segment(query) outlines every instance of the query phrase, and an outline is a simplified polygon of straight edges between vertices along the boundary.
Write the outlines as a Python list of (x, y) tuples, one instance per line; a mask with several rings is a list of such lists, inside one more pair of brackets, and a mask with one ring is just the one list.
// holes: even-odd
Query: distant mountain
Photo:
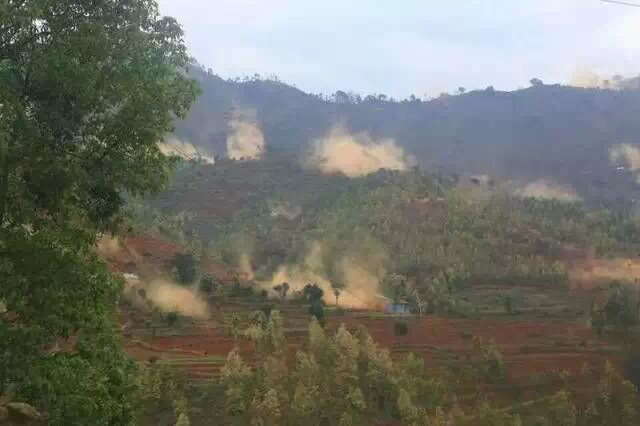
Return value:
[(226, 81), (195, 66), (190, 72), (201, 83), (202, 95), (186, 119), (176, 125), (176, 134), (182, 139), (206, 150), (224, 156), (230, 120), (236, 110), (251, 110), (263, 133), (267, 151), (282, 150), (303, 156), (312, 141), (328, 133), (337, 123), (354, 132), (366, 131), (374, 138), (390, 138), (415, 157), (421, 167), (444, 172), (468, 175), (485, 174), (504, 179), (514, 179), (524, 182), (545, 179), (573, 186), (584, 199), (610, 202), (629, 201), (640, 196), (634, 173), (610, 163), (609, 151), (614, 145), (640, 143), (640, 90), (636, 90), (640, 79), (624, 80), (623, 90), (577, 88), (568, 86), (537, 84), (529, 88), (510, 92), (497, 91), (492, 88), (455, 95), (445, 95), (430, 101), (410, 100), (391, 102), (383, 95), (360, 98), (339, 91), (328, 99), (309, 94), (278, 81), (254, 79), (243, 81)]

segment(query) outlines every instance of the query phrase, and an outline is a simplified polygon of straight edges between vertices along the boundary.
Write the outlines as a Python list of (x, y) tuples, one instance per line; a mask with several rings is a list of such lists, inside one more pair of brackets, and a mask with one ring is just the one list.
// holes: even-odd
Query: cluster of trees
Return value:
[(640, 294), (637, 285), (628, 283), (614, 282), (608, 288), (606, 299), (601, 305), (596, 303), (593, 304), (591, 312), (591, 326), (600, 336), (608, 329), (618, 330), (626, 333), (633, 327), (640, 324)]
[[(142, 376), (150, 389), (146, 404), (146, 421), (173, 423), (181, 425), (210, 425), (212, 418), (229, 425), (364, 425), (376, 422), (393, 422), (414, 426), (512, 426), (531, 425), (558, 426), (635, 425), (640, 419), (640, 405), (635, 387), (619, 376), (609, 363), (596, 373), (588, 371), (574, 377), (562, 372), (554, 380), (542, 382), (543, 387), (534, 399), (516, 401), (513, 391), (515, 385), (495, 344), (476, 337), (471, 338), (471, 354), (455, 367), (427, 368), (423, 360), (410, 355), (393, 359), (388, 350), (379, 348), (362, 326), (352, 331), (342, 326), (333, 331), (324, 330), (317, 321), (310, 321), (306, 342), (294, 349), (285, 341), (283, 319), (278, 311), (256, 311), (243, 320), (235, 319), (237, 337), (251, 342), (254, 349), (252, 357), (243, 357), (237, 348), (230, 353), (218, 379), (199, 391), (191, 390), (161, 367), (148, 367)], [(596, 382), (595, 386), (583, 385)]]
[(139, 400), (136, 365), (122, 350), (112, 319), (122, 283), (112, 277), (94, 251), (100, 233), (121, 231), (124, 193), (141, 194), (160, 189), (166, 181), (172, 163), (158, 150), (156, 143), (171, 129), (174, 117), (183, 117), (196, 96), (196, 86), (183, 72), (188, 60), (180, 26), (174, 19), (161, 17), (154, 1), (7, 1), (0, 2), (0, 302), (3, 307), (0, 317), (0, 393), (32, 404), (48, 416), (50, 425), (133, 425)]
[(294, 359), (287, 360), (281, 317), (275, 310), (270, 316), (248, 328), (243, 334), (254, 342), (258, 356), (256, 369), (250, 368), (235, 350), (231, 353), (222, 372), (222, 382), (224, 386), (224, 413), (231, 424), (276, 425), (286, 424), (349, 425), (369, 424), (372, 420), (399, 418), (407, 425), (431, 424), (429, 418), (444, 421), (443, 412), (437, 408), (444, 403), (444, 394), (441, 383), (425, 376), (423, 363), (412, 356), (399, 363), (393, 362), (388, 351), (379, 349), (364, 329), (353, 334), (342, 327), (332, 336), (327, 335), (317, 321), (311, 321), (306, 349), (297, 351)]

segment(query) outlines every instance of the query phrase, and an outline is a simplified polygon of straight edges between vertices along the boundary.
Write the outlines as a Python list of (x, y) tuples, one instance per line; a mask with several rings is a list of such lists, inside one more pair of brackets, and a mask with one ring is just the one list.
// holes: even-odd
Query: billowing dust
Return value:
[[(207, 319), (209, 316), (209, 309), (206, 302), (194, 288), (182, 286), (163, 278), (159, 278), (148, 281), (149, 282), (136, 279), (126, 279), (125, 284), (124, 295), (136, 306), (143, 309), (149, 308), (149, 303), (154, 307), (166, 313), (174, 312), (183, 315), (199, 319)], [(139, 291), (144, 289), (144, 293)]]
[(366, 175), (382, 169), (398, 170), (402, 171), (411, 166), (414, 161), (408, 154), (391, 139), (375, 140), (366, 132), (351, 134), (341, 127), (333, 127), (327, 136), (315, 141), (312, 152), (307, 161), (307, 165), (320, 171), (325, 174), (334, 174), (341, 173), (350, 177), (354, 177)]
[(232, 159), (237, 160), (256, 160), (261, 158), (265, 149), (265, 140), (256, 118), (256, 113), (252, 110), (238, 110), (234, 111), (231, 121), (229, 123), (230, 130), (227, 139), (227, 156)]
[(574, 189), (567, 185), (562, 185), (547, 179), (541, 179), (530, 183), (529, 183), (522, 187), (517, 189), (513, 192), (515, 196), (554, 200), (569, 202), (581, 201), (581, 197), (576, 193)]
[(640, 150), (637, 146), (629, 144), (617, 144), (610, 148), (609, 155), (611, 163), (615, 166), (623, 165), (625, 167), (636, 174), (636, 181), (640, 183), (640, 161)]
[[(356, 308), (377, 308), (380, 301), (378, 295), (385, 272), (383, 265), (384, 253), (380, 252), (373, 255), (364, 256), (354, 253), (341, 259), (335, 266), (337, 277), (333, 280), (339, 280), (344, 287), (340, 292), (338, 303), (341, 307)], [(260, 283), (264, 289), (270, 290), (275, 286), (286, 282), (290, 285), (291, 293), (302, 290), (307, 283), (315, 283), (323, 290), (325, 304), (335, 304), (336, 300), (330, 279), (324, 268), (323, 257), (330, 248), (326, 243), (314, 242), (307, 252), (303, 262), (296, 264), (281, 265), (269, 281)]]
[(592, 288), (607, 285), (614, 281), (618, 281), (627, 283), (632, 282), (640, 283), (640, 261), (629, 258), (617, 258), (615, 259), (588, 259), (575, 263), (569, 270), (569, 281), (573, 287), (588, 288)]
[(239, 254), (238, 266), (245, 279), (253, 280), (254, 274), (250, 256), (247, 252), (244, 252)]
[(196, 147), (191, 143), (180, 140), (174, 136), (166, 136), (163, 141), (158, 143), (158, 147), (163, 154), (169, 156), (177, 156), (187, 160), (198, 159), (210, 164), (214, 164), (215, 160), (213, 156)]

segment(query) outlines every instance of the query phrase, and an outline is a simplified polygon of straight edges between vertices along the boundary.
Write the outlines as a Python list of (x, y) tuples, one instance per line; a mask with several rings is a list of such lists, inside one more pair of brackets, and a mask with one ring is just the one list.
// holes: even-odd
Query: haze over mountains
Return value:
[[(633, 156), (640, 141), (640, 94), (638, 78), (604, 83), (598, 88), (582, 88), (558, 85), (545, 85), (538, 81), (528, 88), (511, 92), (500, 92), (491, 88), (443, 96), (429, 101), (414, 99), (393, 102), (384, 95), (356, 96), (342, 91), (327, 97), (308, 94), (296, 88), (275, 80), (248, 79), (244, 81), (226, 81), (196, 66), (189, 71), (201, 84), (202, 94), (186, 120), (176, 124), (176, 135), (184, 142), (191, 143), (203, 151), (222, 157), (242, 158), (242, 151), (237, 148), (245, 143), (249, 158), (257, 159), (263, 154), (286, 151), (295, 154), (301, 161), (318, 151), (318, 141), (332, 141), (336, 131), (354, 139), (335, 146), (337, 156), (364, 155), (375, 169), (377, 163), (387, 166), (380, 153), (392, 155), (397, 168), (416, 166), (434, 171), (464, 175), (487, 175), (500, 179), (515, 180), (524, 185), (537, 182), (563, 185), (587, 201), (631, 202), (638, 194)], [(239, 128), (252, 140), (247, 141), (237, 134)], [(330, 153), (320, 160), (328, 161), (332, 158)]]

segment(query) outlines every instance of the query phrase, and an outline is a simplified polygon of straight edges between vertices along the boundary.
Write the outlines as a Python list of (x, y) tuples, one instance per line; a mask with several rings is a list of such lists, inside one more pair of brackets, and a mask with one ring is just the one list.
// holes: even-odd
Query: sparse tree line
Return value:
[[(363, 327), (348, 331), (343, 325), (333, 332), (323, 329), (318, 322), (311, 320), (305, 344), (294, 349), (288, 346), (284, 336), (283, 320), (278, 311), (257, 311), (236, 325), (238, 338), (252, 342), (255, 354), (251, 359), (244, 359), (235, 349), (228, 356), (219, 378), (204, 389), (195, 390), (170, 372), (159, 367), (147, 366), (142, 376), (151, 390), (147, 395), (149, 420), (163, 418), (166, 423), (201, 425), (219, 424), (240, 425), (363, 425), (394, 421), (404, 425), (514, 426), (519, 425), (567, 426), (634, 425), (640, 420), (640, 405), (635, 387), (619, 376), (608, 363), (594, 379), (587, 370), (576, 378), (561, 372), (536, 398), (515, 403), (511, 389), (514, 385), (498, 349), (492, 342), (473, 337), (469, 342), (470, 355), (454, 369), (430, 367), (413, 355), (393, 359), (388, 350), (379, 348)], [(584, 380), (596, 381), (597, 385), (583, 389)]]

